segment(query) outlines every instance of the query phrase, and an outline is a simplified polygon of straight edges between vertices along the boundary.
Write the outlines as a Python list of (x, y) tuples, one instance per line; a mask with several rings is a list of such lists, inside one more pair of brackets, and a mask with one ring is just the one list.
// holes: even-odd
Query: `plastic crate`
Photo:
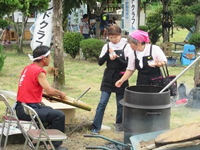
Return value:
[(184, 46), (183, 53), (181, 55), (181, 65), (186, 66), (192, 63), (195, 59), (195, 46), (194, 45), (186, 44)]

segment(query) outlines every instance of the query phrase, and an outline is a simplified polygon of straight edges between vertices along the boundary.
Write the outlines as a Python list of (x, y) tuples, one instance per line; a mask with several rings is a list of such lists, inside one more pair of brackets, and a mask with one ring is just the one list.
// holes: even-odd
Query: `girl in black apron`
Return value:
[[(100, 66), (104, 64), (106, 61), (106, 68), (104, 72), (103, 79), (101, 85), (101, 92), (102, 90), (100, 101), (96, 110), (96, 112), (92, 126), (92, 134), (98, 134), (101, 128), (102, 123), (105, 109), (109, 100), (111, 93), (116, 93), (117, 112), (116, 119), (116, 126), (117, 126), (122, 123), (122, 118), (123, 106), (118, 102), (123, 98), (124, 94), (124, 90), (128, 85), (128, 81), (124, 82), (120, 88), (115, 87), (115, 82), (120, 79), (123, 75), (125, 71), (127, 66), (128, 60), (125, 56), (125, 52), (124, 51), (127, 47), (127, 42), (123, 41), (121, 38), (121, 29), (117, 25), (113, 25), (108, 28), (108, 36), (111, 42), (110, 41), (107, 45), (107, 49), (104, 55), (99, 58), (99, 64)], [(114, 44), (112, 45), (119, 44), (118, 45), (123, 48), (118, 50), (116, 48), (113, 52), (113, 50), (109, 48), (109, 43)], [(105, 47), (104, 45), (104, 49), (105, 51)], [(129, 46), (130, 52), (131, 50)]]

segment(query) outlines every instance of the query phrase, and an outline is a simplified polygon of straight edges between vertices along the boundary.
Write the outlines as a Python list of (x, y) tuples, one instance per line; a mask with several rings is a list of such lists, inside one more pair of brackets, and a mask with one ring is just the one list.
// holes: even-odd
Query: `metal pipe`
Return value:
[(96, 138), (100, 138), (113, 143), (116, 145), (122, 146), (127, 148), (131, 146), (130, 145), (122, 143), (123, 142), (119, 142), (109, 138), (101, 135), (97, 135), (85, 134), (84, 137), (89, 137)]
[(89, 88), (84, 91), (76, 100), (77, 101), (87, 93), (91, 88), (90, 86)]
[(113, 150), (111, 149), (106, 147), (100, 146), (87, 146), (84, 148), (89, 149), (97, 149), (100, 150), (98, 149), (109, 150)]
[(165, 91), (167, 89), (179, 78), (192, 66), (200, 59), (200, 56), (199, 56), (187, 67), (175, 78), (167, 85), (158, 93), (161, 93)]

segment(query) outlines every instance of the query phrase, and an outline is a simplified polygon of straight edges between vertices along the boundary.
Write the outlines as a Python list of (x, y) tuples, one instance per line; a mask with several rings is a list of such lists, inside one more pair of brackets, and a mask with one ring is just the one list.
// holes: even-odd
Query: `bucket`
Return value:
[(170, 92), (171, 91), (167, 90), (161, 93), (159, 93), (162, 89), (162, 87), (152, 86), (130, 86), (125, 89), (125, 93), (124, 98), (120, 102), (123, 106), (123, 122), (122, 122), (124, 129), (124, 143), (130, 143), (129, 138), (134, 135), (151, 132), (156, 131), (169, 129), (170, 127), (170, 113), (172, 104), (170, 100)]

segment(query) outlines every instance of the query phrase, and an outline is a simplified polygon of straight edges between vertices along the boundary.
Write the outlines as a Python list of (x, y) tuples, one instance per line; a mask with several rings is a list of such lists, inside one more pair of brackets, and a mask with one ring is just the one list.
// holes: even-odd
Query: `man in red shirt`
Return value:
[[(65, 98), (66, 94), (63, 92), (55, 89), (51, 87), (47, 80), (46, 75), (46, 71), (42, 68), (49, 65), (51, 57), (50, 52), (50, 48), (46, 46), (38, 46), (33, 52), (33, 56), (29, 55), (30, 59), (33, 63), (26, 67), (24, 69), (21, 74), (20, 81), (19, 79), (17, 98), (16, 113), (19, 119), (26, 120), (31, 120), (29, 115), (26, 115), (21, 104), (22, 102), (25, 103), (34, 109), (38, 114), (42, 122), (48, 123), (52, 129), (57, 129), (63, 132), (64, 132), (65, 126), (65, 116), (63, 112), (58, 110), (55, 110), (50, 107), (44, 106), (40, 104), (42, 100), (42, 94), (43, 90), (48, 94), (54, 96), (58, 96), (61, 98)], [(62, 141), (56, 141), (52, 143), (56, 149), (57, 150), (66, 150), (66, 148), (62, 147)]]

